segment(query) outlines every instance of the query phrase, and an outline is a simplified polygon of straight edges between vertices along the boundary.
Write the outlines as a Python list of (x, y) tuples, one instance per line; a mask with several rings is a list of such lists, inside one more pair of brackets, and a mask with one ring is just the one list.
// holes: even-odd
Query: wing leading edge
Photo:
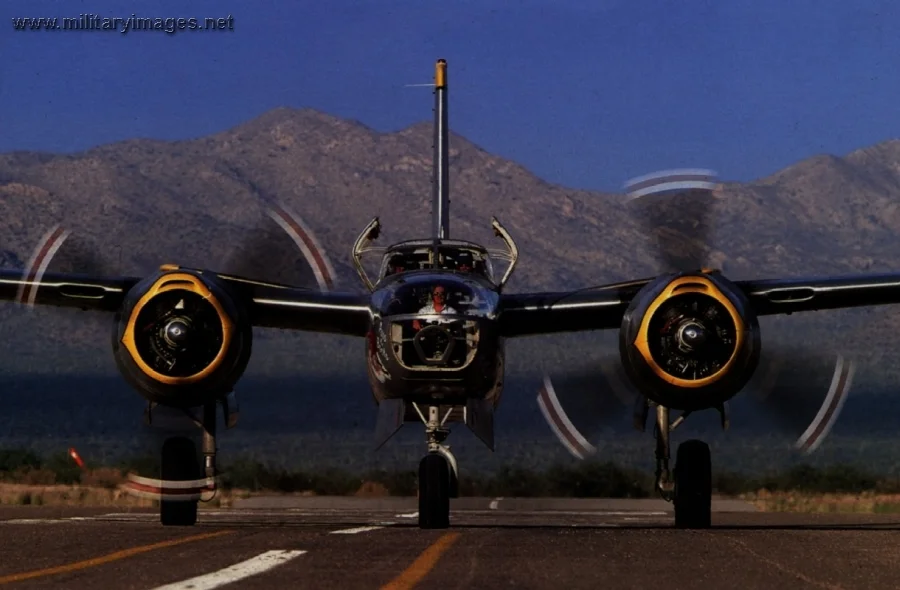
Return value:
[(119, 309), (127, 293), (141, 279), (132, 277), (94, 277), (85, 275), (48, 273), (38, 277), (31, 275), (23, 276), (22, 271), (0, 270), (0, 301), (8, 301), (28, 305), (40, 305), (77, 308), (84, 310), (94, 310), (111, 312)]
[[(613, 284), (588, 290), (501, 295), (500, 331), (505, 338), (545, 334), (618, 328), (629, 303), (652, 278)], [(900, 303), (900, 272), (875, 275), (809, 278), (791, 278), (738, 281), (734, 282), (747, 296), (756, 315), (790, 314), (798, 312), (893, 304)]]
[(788, 314), (798, 312), (893, 304), (900, 303), (900, 272), (873, 275), (788, 279), (772, 279), (740, 281), (735, 283), (746, 293), (757, 315)]
[(503, 337), (515, 337), (565, 332), (609, 329), (619, 327), (624, 313), (633, 298), (652, 278), (612, 284), (587, 290), (580, 290), (568, 292), (555, 292), (512, 294), (502, 294), (500, 304), (500, 330)]
[[(500, 323), (502, 336), (509, 337), (618, 328), (629, 303), (651, 279), (642, 279), (585, 290), (501, 295)], [(367, 296), (347, 293), (323, 292), (253, 282), (234, 277), (220, 276), (227, 282), (232, 283), (248, 304), (253, 326), (364, 336), (371, 325), (371, 312)], [(788, 314), (798, 312), (900, 303), (900, 272), (875, 275), (790, 279), (773, 279), (737, 281), (736, 285), (744, 291), (757, 315)], [(24, 276), (21, 271), (0, 270), (0, 301), (114, 312), (120, 308), (127, 293), (141, 279), (134, 277), (96, 277), (73, 274), (45, 274), (40, 279)]]
[[(253, 326), (361, 336), (365, 336), (371, 326), (371, 313), (366, 296), (347, 293), (315, 291), (252, 281), (230, 276), (219, 275), (247, 305)], [(97, 277), (73, 274), (45, 274), (39, 278), (24, 276), (21, 271), (0, 270), (0, 300), (29, 305), (53, 306), (107, 312), (114, 312), (120, 309), (127, 294), (142, 279), (134, 277)]]

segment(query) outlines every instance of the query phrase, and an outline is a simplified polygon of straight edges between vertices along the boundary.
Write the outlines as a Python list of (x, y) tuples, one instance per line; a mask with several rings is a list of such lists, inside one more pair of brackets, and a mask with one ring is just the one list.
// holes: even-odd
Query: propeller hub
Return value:
[(707, 331), (702, 325), (693, 321), (689, 321), (682, 324), (679, 329), (677, 335), (679, 346), (682, 350), (689, 351), (694, 350), (706, 342), (707, 338)]
[(187, 342), (190, 336), (190, 328), (189, 321), (184, 318), (175, 318), (166, 324), (163, 331), (164, 338), (167, 344), (174, 347), (183, 347)]

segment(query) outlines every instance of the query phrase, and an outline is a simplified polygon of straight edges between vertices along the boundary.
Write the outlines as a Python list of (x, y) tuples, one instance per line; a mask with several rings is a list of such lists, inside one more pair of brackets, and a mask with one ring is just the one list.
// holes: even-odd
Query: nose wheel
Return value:
[(419, 487), (418, 497), (419, 505), (418, 517), (420, 529), (444, 529), (449, 527), (450, 497), (458, 497), (458, 468), (456, 460), (447, 445), (442, 444), (449, 434), (449, 430), (443, 426), (453, 409), (449, 411), (442, 421), (439, 416), (440, 406), (428, 406), (428, 419), (422, 414), (417, 405), (413, 404), (426, 426), (428, 453), (420, 462), (418, 479)]
[(419, 526), (423, 529), (443, 529), (449, 527), (450, 487), (450, 468), (448, 462), (442, 455), (435, 453), (426, 455), (420, 462), (419, 471)]

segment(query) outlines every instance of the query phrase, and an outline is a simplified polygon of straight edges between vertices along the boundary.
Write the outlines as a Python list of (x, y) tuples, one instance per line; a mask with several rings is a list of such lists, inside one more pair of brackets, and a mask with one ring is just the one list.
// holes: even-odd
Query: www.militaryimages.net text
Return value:
[(70, 17), (12, 17), (13, 30), (28, 31), (87, 31), (127, 33), (141, 31), (151, 31), (162, 32), (170, 35), (185, 31), (234, 31), (234, 19), (231, 14), (220, 17), (140, 17), (135, 14), (125, 17), (110, 17), (89, 13), (85, 13)]

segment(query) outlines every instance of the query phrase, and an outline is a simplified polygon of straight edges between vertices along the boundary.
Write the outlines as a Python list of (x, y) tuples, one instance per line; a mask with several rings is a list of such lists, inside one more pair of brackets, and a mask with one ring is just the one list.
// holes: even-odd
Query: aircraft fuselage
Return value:
[(408, 401), (447, 404), (464, 404), (471, 398), (490, 400), (496, 407), (502, 388), (504, 369), (504, 348), (497, 321), (499, 298), (496, 286), (479, 275), (442, 270), (421, 270), (391, 275), (380, 281), (372, 295), (373, 325), (367, 339), (367, 370), (376, 401), (399, 398)]

